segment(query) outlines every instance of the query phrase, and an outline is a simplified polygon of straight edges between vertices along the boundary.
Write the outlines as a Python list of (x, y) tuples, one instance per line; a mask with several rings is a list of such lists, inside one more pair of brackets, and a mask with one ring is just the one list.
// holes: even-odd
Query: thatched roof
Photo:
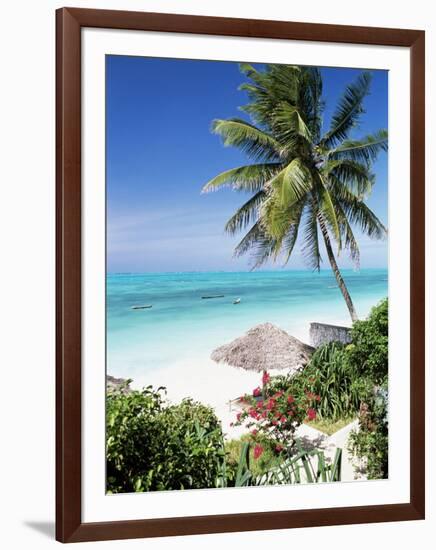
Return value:
[(223, 362), (233, 366), (256, 371), (285, 370), (293, 372), (305, 366), (314, 350), (311, 346), (305, 344), (278, 327), (270, 323), (265, 323), (254, 327), (245, 334), (226, 345), (221, 346), (212, 352), (211, 357), (216, 362)]

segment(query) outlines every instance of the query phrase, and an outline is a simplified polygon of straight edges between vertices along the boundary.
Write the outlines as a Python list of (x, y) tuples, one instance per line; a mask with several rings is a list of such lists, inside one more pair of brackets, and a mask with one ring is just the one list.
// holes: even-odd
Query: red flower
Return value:
[(287, 402), (290, 404), (294, 402), (295, 400), (293, 396), (289, 395), (287, 399)]
[(275, 404), (275, 400), (272, 398), (270, 398), (267, 404), (267, 406), (268, 410), (272, 410), (274, 408)]
[(258, 432), (258, 430), (254, 429), (253, 429), (251, 433), (253, 436), (256, 436)]
[(249, 409), (248, 413), (250, 417), (256, 419), (258, 415), (255, 409), (255, 407), (254, 409), (253, 407)]
[(265, 403), (261, 400), (260, 400), (257, 405), (258, 410), (259, 409), (262, 409), (264, 404)]
[(316, 417), (316, 412), (313, 408), (309, 408), (307, 412), (307, 416), (310, 421), (315, 419)]
[(284, 392), (283, 391), (279, 391), (275, 393), (273, 397), (276, 398), (278, 398), (282, 396)]
[(267, 412), (266, 410), (262, 412), (261, 416), (264, 420), (266, 418), (268, 413)]
[(321, 397), (320, 395), (316, 395), (315, 398), (316, 401), (319, 402), (321, 401)]
[(270, 376), (265, 370), (262, 377), (262, 384), (265, 385), (270, 381)]
[(238, 414), (237, 412), (236, 419), (238, 422), (239, 422), (241, 418), (242, 413), (240, 411)]
[(260, 396), (261, 395), (261, 391), (260, 387), (258, 387), (253, 390), (253, 396), (256, 397)]
[(276, 444), (275, 450), (277, 453), (281, 453), (284, 449), (284, 447), (282, 445), (278, 444), (277, 446)]
[(286, 417), (285, 416), (281, 416), (280, 420), (282, 423), (286, 422)]
[(257, 459), (261, 456), (264, 450), (262, 446), (258, 444), (254, 446), (254, 458)]

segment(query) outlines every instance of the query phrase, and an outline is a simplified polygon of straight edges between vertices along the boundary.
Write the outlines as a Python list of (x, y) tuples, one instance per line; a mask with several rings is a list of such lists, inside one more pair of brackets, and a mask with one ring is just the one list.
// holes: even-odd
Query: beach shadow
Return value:
[(40, 521), (23, 521), (24, 525), (29, 528), (40, 533), (49, 538), (54, 539), (55, 537), (55, 522), (46, 521), (48, 522)]

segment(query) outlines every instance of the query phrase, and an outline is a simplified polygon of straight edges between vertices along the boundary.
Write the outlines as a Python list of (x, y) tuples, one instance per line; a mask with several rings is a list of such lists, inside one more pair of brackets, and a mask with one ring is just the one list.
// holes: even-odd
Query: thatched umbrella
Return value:
[(232, 366), (260, 372), (265, 371), (278, 370), (290, 372), (294, 372), (305, 366), (309, 360), (314, 350), (311, 346), (305, 344), (278, 327), (270, 323), (265, 323), (254, 327), (245, 334), (226, 345), (221, 346), (212, 352), (211, 358), (218, 363), (224, 362)]

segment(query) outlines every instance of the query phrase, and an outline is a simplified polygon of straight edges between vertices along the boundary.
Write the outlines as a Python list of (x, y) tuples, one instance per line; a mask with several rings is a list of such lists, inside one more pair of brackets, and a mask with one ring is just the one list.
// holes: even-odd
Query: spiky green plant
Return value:
[(203, 192), (213, 191), (229, 185), (236, 190), (253, 194), (226, 223), (226, 232), (233, 234), (248, 229), (234, 251), (237, 256), (250, 252), (254, 254), (254, 267), (258, 267), (268, 259), (283, 256), (286, 263), (290, 258), (301, 232), (304, 258), (312, 269), (320, 270), (323, 242), (328, 259), (353, 321), (357, 319), (355, 308), (338, 266), (333, 246), (336, 242), (338, 254), (342, 248), (347, 250), (355, 264), (359, 264), (359, 247), (351, 226), (358, 226), (362, 232), (372, 238), (381, 238), (387, 233), (384, 225), (365, 203), (376, 180), (370, 168), (380, 152), (388, 150), (388, 131), (382, 130), (358, 140), (350, 138), (351, 130), (356, 126), (364, 112), (363, 102), (370, 90), (371, 74), (363, 71), (355, 81), (346, 88), (333, 113), (329, 130), (322, 134), (322, 118), (324, 106), (321, 74), (318, 68), (269, 64), (262, 72), (247, 64), (241, 64), (241, 70), (249, 80), (240, 87), (248, 93), (249, 103), (242, 109), (251, 117), (252, 123), (242, 119), (214, 120), (212, 130), (223, 138), (224, 145), (237, 147), (246, 153), (253, 163), (226, 171), (216, 176), (203, 187)]

